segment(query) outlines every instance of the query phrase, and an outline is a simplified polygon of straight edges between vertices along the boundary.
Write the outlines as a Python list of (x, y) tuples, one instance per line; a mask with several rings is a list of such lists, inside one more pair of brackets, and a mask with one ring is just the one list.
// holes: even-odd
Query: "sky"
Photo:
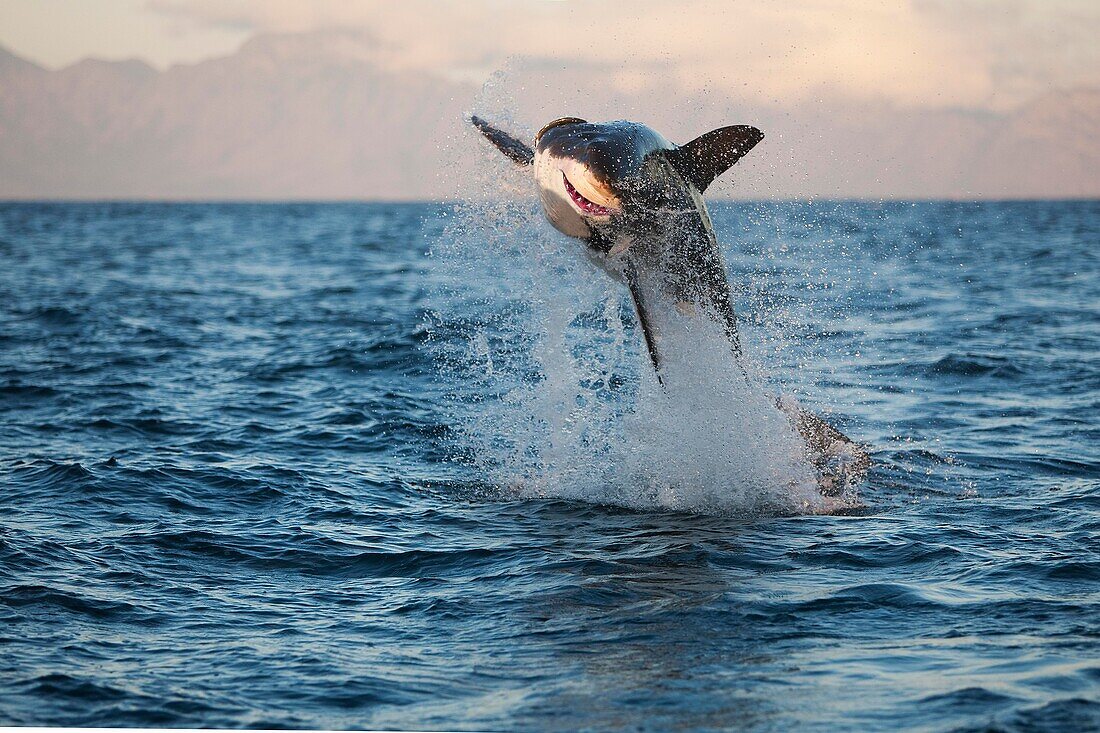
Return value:
[(361, 33), (377, 42), (381, 61), (392, 68), (409, 68), (479, 82), (516, 56), (580, 66), (625, 90), (658, 73), (685, 88), (722, 90), (753, 101), (795, 103), (820, 97), (880, 99), (902, 107), (1010, 110), (1048, 91), (1100, 85), (1100, 3), (1095, 0), (709, 0), (587, 0), (197, 0), (0, 0), (0, 46), (54, 69), (87, 57), (110, 59), (139, 58), (159, 68), (230, 54), (255, 34), (339, 29)]

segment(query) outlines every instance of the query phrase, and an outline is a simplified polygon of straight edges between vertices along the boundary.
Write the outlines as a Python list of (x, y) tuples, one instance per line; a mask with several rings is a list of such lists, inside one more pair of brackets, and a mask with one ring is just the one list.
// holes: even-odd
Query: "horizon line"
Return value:
[[(110, 204), (197, 205), (268, 205), (313, 204), (436, 205), (483, 204), (502, 200), (497, 198), (471, 199), (320, 197), (283, 198), (277, 197), (178, 197), (148, 198), (126, 197), (0, 197), (0, 206), (37, 204), (104, 205)], [(756, 204), (769, 203), (813, 203), (817, 202), (840, 203), (1013, 203), (1100, 202), (1100, 194), (1075, 196), (1003, 196), (999, 197), (915, 196), (816, 196), (741, 198), (709, 198), (708, 203)], [(509, 201), (527, 200), (515, 198)], [(532, 196), (531, 203), (537, 200)]]

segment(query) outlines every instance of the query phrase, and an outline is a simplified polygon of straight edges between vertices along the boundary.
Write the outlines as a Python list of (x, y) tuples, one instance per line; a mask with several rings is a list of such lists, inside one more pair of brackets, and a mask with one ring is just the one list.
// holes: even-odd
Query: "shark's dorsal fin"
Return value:
[(473, 125), (491, 142), (503, 153), (519, 165), (528, 166), (533, 164), (534, 154), (530, 147), (515, 137), (494, 127), (480, 117), (473, 115), (470, 119)]
[(746, 125), (736, 125), (719, 128), (700, 136), (688, 143), (668, 152), (667, 157), (674, 167), (701, 192), (705, 191), (715, 178), (727, 170), (758, 143), (765, 136), (759, 129)]

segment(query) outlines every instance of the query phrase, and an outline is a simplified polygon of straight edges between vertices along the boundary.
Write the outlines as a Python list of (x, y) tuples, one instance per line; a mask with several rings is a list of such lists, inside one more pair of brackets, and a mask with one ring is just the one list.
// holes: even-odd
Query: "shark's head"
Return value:
[(590, 123), (578, 118), (561, 118), (546, 125), (536, 134), (533, 166), (542, 205), (549, 220), (560, 231), (572, 237), (587, 238), (622, 215), (624, 208), (630, 209), (647, 159), (658, 150), (669, 150), (674, 147), (659, 134), (646, 126), (630, 122)]
[(670, 201), (694, 201), (692, 190), (702, 193), (715, 177), (730, 167), (764, 136), (757, 128), (743, 125), (718, 128), (682, 146), (674, 145), (646, 125), (624, 121), (593, 123), (574, 117), (559, 118), (545, 125), (536, 135), (534, 148), (474, 115), (470, 121), (507, 156), (520, 165), (533, 166), (543, 208), (549, 220), (561, 233), (591, 241), (615, 229), (630, 230), (625, 220), (666, 208)]

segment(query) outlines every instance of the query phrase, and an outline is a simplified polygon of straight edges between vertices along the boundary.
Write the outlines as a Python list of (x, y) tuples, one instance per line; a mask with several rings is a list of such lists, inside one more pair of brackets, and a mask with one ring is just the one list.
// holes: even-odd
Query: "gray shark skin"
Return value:
[[(515, 164), (532, 168), (545, 215), (560, 232), (583, 241), (590, 260), (629, 288), (652, 365), (660, 381), (665, 356), (661, 352), (662, 333), (675, 326), (675, 319), (701, 315), (719, 326), (728, 340), (735, 365), (744, 373), (737, 320), (726, 269), (702, 194), (711, 183), (765, 137), (756, 127), (741, 125), (719, 128), (678, 147), (644, 124), (625, 121), (594, 123), (570, 117), (553, 120), (535, 136), (534, 147), (474, 116), (470, 122)], [(867, 453), (836, 429), (787, 398), (776, 400), (805, 442), (823, 494), (832, 495), (864, 472), (869, 464)]]

